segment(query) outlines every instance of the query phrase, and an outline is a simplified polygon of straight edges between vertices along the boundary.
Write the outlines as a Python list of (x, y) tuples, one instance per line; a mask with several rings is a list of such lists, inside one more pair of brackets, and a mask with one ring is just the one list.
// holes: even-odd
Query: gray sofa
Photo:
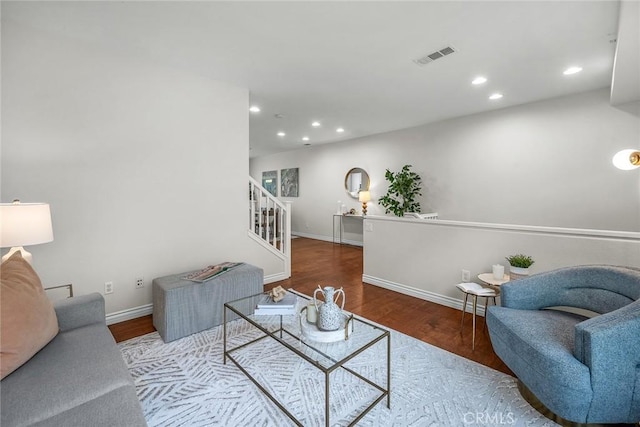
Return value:
[(1, 411), (0, 423), (3, 427), (18, 426), (147, 426), (145, 421), (132, 379), (112, 336), (105, 323), (105, 306), (103, 297), (98, 293), (66, 299), (54, 304), (60, 330), (57, 336), (26, 363), (2, 380), (0, 384)]

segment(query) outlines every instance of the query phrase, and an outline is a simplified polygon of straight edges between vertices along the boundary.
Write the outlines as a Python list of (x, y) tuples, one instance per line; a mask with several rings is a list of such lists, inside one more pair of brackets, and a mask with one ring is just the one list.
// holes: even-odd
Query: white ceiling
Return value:
[[(249, 88), (252, 102), (263, 110), (250, 118), (251, 157), (300, 148), (305, 134), (311, 144), (330, 143), (489, 110), (610, 86), (617, 33), (619, 3), (615, 1), (487, 1), (271, 2), (11, 2), (2, 1), (2, 21), (10, 20), (69, 37), (125, 55), (135, 55)], [(453, 46), (457, 52), (421, 68), (412, 60), (447, 46)], [(576, 64), (585, 70), (572, 76), (564, 76), (561, 71)], [(469, 82), (479, 74), (490, 79), (485, 85), (474, 87)], [(505, 95), (498, 101), (488, 101), (488, 96), (497, 90)], [(322, 122), (319, 128), (310, 127), (313, 120)], [(342, 135), (334, 131), (339, 125), (346, 129)], [(275, 134), (282, 129), (287, 135), (283, 139)]]

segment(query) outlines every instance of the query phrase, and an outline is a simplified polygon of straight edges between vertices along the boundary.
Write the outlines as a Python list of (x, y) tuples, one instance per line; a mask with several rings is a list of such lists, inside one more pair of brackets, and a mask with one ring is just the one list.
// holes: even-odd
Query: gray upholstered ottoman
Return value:
[[(213, 327), (222, 324), (223, 318), (224, 303), (263, 292), (264, 288), (263, 269), (248, 264), (244, 264), (202, 283), (181, 279), (191, 272), (188, 272), (154, 279), (152, 283), (153, 299), (153, 324), (165, 342), (169, 342)], [(227, 321), (238, 317), (234, 313), (228, 311)], [(247, 307), (247, 311), (251, 310), (255, 307)]]

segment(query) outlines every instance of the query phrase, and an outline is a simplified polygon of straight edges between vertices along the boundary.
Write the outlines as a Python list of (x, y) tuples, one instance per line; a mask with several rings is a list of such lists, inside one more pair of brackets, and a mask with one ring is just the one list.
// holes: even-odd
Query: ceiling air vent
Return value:
[(425, 56), (414, 60), (417, 65), (422, 66), (426, 65), (438, 59), (442, 58), (457, 51), (451, 46), (448, 46), (429, 54)]

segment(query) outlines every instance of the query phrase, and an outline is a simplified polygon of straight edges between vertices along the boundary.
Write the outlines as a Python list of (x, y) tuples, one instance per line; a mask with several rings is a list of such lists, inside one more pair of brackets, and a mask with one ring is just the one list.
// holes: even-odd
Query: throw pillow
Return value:
[(45, 293), (38, 275), (27, 261), (23, 259), (20, 252), (17, 252), (0, 265), (0, 379), (4, 378), (26, 362), (55, 337), (58, 332), (58, 324), (56, 315), (52, 304)]

